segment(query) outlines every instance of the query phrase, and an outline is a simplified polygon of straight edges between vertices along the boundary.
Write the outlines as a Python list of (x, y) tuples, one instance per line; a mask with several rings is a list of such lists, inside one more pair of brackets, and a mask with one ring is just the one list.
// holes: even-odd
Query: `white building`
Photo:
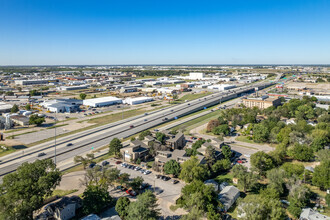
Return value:
[(217, 85), (212, 85), (208, 86), (208, 89), (216, 89), (220, 91), (228, 90), (233, 88), (237, 88), (236, 87), (235, 85), (225, 84), (215, 84)]
[(77, 86), (65, 86), (57, 87), (57, 90), (62, 91), (76, 90), (87, 89), (89, 88), (89, 85), (79, 85)]
[(98, 107), (107, 106), (117, 104), (122, 104), (123, 100), (115, 97), (110, 96), (108, 97), (104, 97), (91, 99), (83, 100), (83, 105), (87, 106)]
[(136, 98), (126, 98), (124, 101), (124, 103), (131, 105), (141, 104), (142, 103), (149, 102), (153, 101), (153, 98), (151, 97), (138, 97)]
[(192, 72), (190, 73), (189, 74), (189, 79), (194, 80), (202, 80), (204, 77), (204, 73)]

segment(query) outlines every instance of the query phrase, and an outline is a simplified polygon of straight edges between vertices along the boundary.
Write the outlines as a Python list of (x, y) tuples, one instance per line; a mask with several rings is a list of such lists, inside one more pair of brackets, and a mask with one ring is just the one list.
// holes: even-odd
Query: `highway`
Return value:
[[(237, 88), (227, 91), (219, 92), (206, 96), (202, 98), (176, 105), (146, 114), (122, 120), (117, 122), (91, 129), (75, 134), (64, 137), (57, 140), (56, 151), (57, 155), (56, 158), (56, 163), (72, 158), (77, 155), (95, 150), (109, 144), (109, 143), (114, 137), (121, 138), (125, 138), (142, 131), (156, 126), (165, 122), (203, 109), (234, 98), (241, 94), (247, 93), (252, 91), (257, 87), (260, 89), (273, 85), (275, 83), (260, 83)], [(37, 159), (54, 158), (54, 140), (46, 143), (28, 148), (23, 151), (19, 151), (0, 158), (0, 177), (11, 172), (15, 171), (18, 166), (25, 162), (32, 162)], [(41, 152), (45, 153), (45, 155), (40, 157), (36, 156)], [(68, 143), (72, 143), (72, 146), (67, 146)]]

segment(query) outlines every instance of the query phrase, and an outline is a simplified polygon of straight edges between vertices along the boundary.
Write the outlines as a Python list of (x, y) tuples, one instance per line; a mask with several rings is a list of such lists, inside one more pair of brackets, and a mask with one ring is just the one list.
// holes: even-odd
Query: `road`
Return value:
[[(56, 147), (56, 163), (66, 160), (80, 154), (103, 147), (109, 143), (114, 137), (121, 138), (125, 138), (142, 131), (156, 126), (165, 122), (164, 119), (172, 120), (213, 105), (219, 104), (220, 101), (226, 101), (237, 97), (237, 95), (246, 93), (257, 87), (260, 89), (273, 85), (270, 83), (261, 83), (233, 89), (229, 91), (220, 92), (181, 104), (173, 106), (149, 113), (146, 115), (138, 116), (122, 120), (117, 122), (102, 126), (58, 139)], [(32, 162), (37, 159), (54, 158), (55, 154), (53, 141), (45, 143), (26, 149), (11, 154), (0, 158), (0, 176), (15, 171), (18, 166), (25, 162)], [(45, 153), (46, 155), (40, 157), (36, 156), (41, 152)], [(67, 143), (72, 143), (72, 146), (67, 146)]]

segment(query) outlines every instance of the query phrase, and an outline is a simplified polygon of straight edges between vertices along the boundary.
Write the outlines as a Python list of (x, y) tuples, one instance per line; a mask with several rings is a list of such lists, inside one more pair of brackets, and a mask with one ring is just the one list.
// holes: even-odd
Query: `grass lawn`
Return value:
[(105, 124), (114, 122), (124, 119), (139, 115), (143, 114), (143, 113), (147, 112), (147, 111), (141, 108), (142, 109), (137, 109), (125, 111), (108, 115), (91, 119), (86, 120), (88, 123)]
[(258, 144), (260, 143), (256, 143), (252, 140), (247, 139), (247, 136), (239, 136), (235, 138), (237, 139), (235, 140), (248, 143), (253, 144)]
[[(0, 152), (0, 157), (7, 155), (16, 151), (17, 150), (11, 147), (7, 146), (5, 146), (9, 149), (7, 150), (5, 150), (1, 149)], [(2, 144), (1, 144), (2, 146), (4, 145)]]
[(78, 164), (80, 165), (77, 165), (66, 170), (62, 171), (63, 176), (64, 175), (72, 172), (83, 171), (84, 169), (82, 164)]
[(188, 94), (185, 95), (179, 99), (179, 100), (183, 101), (188, 100), (188, 101), (196, 99), (212, 94), (212, 92), (206, 92), (204, 93)]
[(58, 190), (54, 190), (51, 196), (57, 196), (62, 197), (78, 191), (78, 189), (67, 190), (63, 190), (57, 189)]
[(219, 183), (226, 182), (230, 184), (232, 184), (233, 174), (229, 172), (230, 173), (228, 173), (221, 175), (220, 175), (213, 179), (215, 180)]

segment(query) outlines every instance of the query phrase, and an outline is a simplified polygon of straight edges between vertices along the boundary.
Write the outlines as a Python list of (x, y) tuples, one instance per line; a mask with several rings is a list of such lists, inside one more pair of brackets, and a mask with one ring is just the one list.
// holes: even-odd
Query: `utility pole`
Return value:
[(55, 113), (55, 135), (54, 142), (55, 140), (54, 147), (55, 153), (54, 156), (54, 160), (56, 166), (56, 137), (57, 133), (56, 135), (56, 129), (57, 115), (57, 110)]

